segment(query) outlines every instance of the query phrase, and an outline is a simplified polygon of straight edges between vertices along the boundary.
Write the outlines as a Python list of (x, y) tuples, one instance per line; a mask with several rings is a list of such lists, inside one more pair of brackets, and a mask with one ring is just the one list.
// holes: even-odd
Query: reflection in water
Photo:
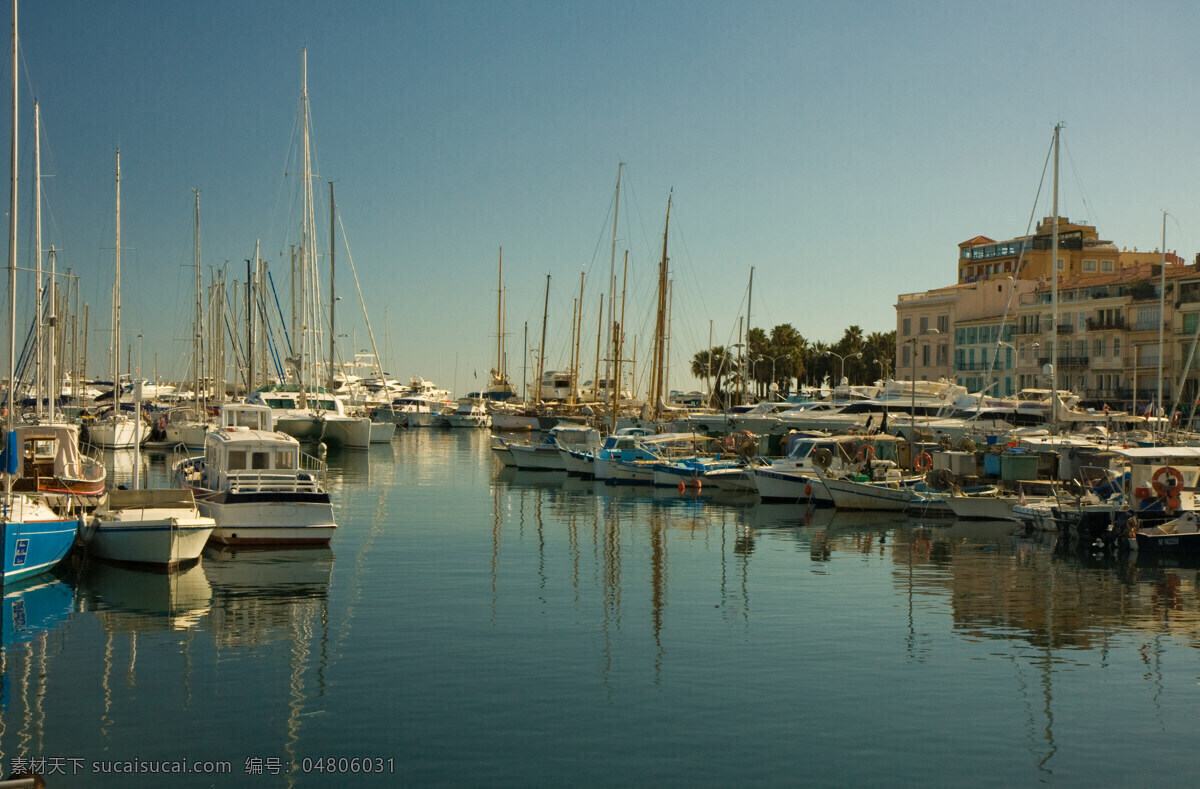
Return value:
[(45, 716), (44, 706), (52, 667), (49, 658), (48, 641), (51, 634), (67, 622), (74, 607), (75, 593), (73, 588), (53, 575), (46, 573), (3, 588), (3, 620), (0, 624), (0, 752), (0, 766), (6, 763), (9, 741), (10, 709), (22, 710), (20, 721), (14, 733), (13, 757), (44, 752)]

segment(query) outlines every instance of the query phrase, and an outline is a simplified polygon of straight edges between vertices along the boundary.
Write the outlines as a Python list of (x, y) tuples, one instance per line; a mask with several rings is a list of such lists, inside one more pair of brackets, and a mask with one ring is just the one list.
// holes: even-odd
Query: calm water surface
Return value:
[[(199, 565), (168, 577), (80, 559), (63, 572), (5, 591), (0, 756), (6, 773), (16, 759), (38, 759), (52, 786), (609, 785), (1142, 785), (1192, 785), (1199, 759), (1190, 742), (1200, 698), (1200, 569), (1105, 559), (1013, 533), (1007, 525), (918, 522), (639, 488), (615, 488), (554, 474), (501, 470), (490, 454), (486, 432), (402, 432), (391, 445), (328, 459), (339, 530), (328, 550), (208, 551)], [(117, 479), (128, 479), (133, 455), (110, 455)], [(163, 775), (144, 771), (180, 768), (227, 770), (226, 774)], [(166, 457), (143, 459), (152, 479), (165, 479)]]

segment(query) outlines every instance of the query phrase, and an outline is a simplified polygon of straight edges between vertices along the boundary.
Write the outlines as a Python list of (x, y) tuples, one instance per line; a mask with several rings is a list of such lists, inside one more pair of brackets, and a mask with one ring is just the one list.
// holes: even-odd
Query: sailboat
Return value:
[(310, 135), (307, 86), (307, 52), (302, 49), (303, 67), (301, 104), (303, 137), (303, 192), (304, 214), (299, 262), (300, 292), (305, 316), (299, 337), (300, 349), (286, 360), (294, 372), (297, 383), (269, 385), (254, 392), (247, 399), (248, 403), (265, 405), (271, 408), (274, 428), (304, 442), (325, 442), (337, 448), (368, 449), (370, 444), (371, 424), (369, 419), (346, 415), (343, 402), (326, 390), (312, 383), (317, 352), (315, 332), (320, 322), (315, 286), (315, 262), (313, 249), (315, 226), (309, 139)]
[[(68, 502), (63, 513), (55, 511), (40, 492), (14, 491), (14, 481), (23, 452), (13, 428), (15, 409), (15, 386), (9, 385), (7, 395), (4, 448), (0, 455), (0, 473), (3, 477), (3, 506), (0, 510), (0, 527), (3, 533), (3, 577), (6, 585), (41, 573), (54, 567), (72, 547), (80, 522)], [(16, 337), (18, 176), (17, 167), (17, 111), (18, 70), (17, 4), (14, 0), (12, 47), (13, 105), (10, 171), (11, 186), (9, 220), (8, 298), (9, 302), (8, 347), (9, 352), (8, 381), (15, 381)]]
[[(39, 352), (39, 362), (34, 391), (37, 404), (35, 422), (16, 425), (17, 445), (23, 449), (19, 484), (42, 492), (51, 506), (62, 504), (70, 497), (96, 497), (105, 491), (107, 473), (104, 463), (98, 458), (81, 453), (79, 446), (80, 430), (77, 424), (56, 420), (55, 408), (59, 378), (56, 370), (55, 299), (53, 288), (55, 281), (55, 248), (50, 248), (50, 314), (44, 321), (41, 315), (43, 300), (41, 256), (42, 244), (41, 221), (40, 116), (38, 104), (34, 101), (34, 211), (35, 253), (37, 257), (35, 299), (38, 315), (35, 321), (36, 345)], [(40, 363), (43, 346), (47, 363), (44, 373)], [(42, 336), (44, 326), (51, 326), (48, 340)]]
[(87, 440), (93, 445), (105, 448), (129, 448), (141, 443), (149, 436), (149, 429), (145, 424), (124, 413), (121, 408), (121, 390), (119, 368), (120, 352), (121, 266), (120, 174), (120, 154), (118, 149), (116, 153), (115, 266), (115, 277), (112, 299), (112, 339), (110, 349), (113, 382), (111, 410), (103, 417), (87, 425)]

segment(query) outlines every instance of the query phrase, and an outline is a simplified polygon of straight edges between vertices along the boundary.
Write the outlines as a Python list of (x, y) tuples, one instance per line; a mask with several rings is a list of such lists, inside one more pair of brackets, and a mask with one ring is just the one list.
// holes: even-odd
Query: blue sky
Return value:
[[(754, 267), (753, 326), (790, 322), (809, 340), (835, 341), (851, 322), (869, 332), (893, 329), (895, 296), (953, 282), (957, 243), (979, 234), (1003, 239), (1025, 233), (1055, 122), (1065, 123), (1060, 213), (1089, 220), (1120, 246), (1156, 249), (1168, 210), (1167, 246), (1190, 259), (1196, 252), (1195, 140), (1198, 7), (1185, 3), (612, 2), (601, 4), (534, 2), (48, 2), (21, 5), (21, 263), (31, 264), (31, 98), (39, 98), (43, 116), (44, 243), (60, 249), (58, 264), (79, 274), (91, 310), (90, 373), (105, 371), (113, 260), (113, 151), (122, 154), (123, 324), (127, 339), (143, 331), (143, 372), (169, 378), (184, 375), (193, 299), (192, 189), (200, 189), (204, 265), (231, 263), (239, 278), (258, 238), (279, 284), (286, 273), (286, 246), (297, 238), (292, 147), (299, 105), (301, 48), (307, 46), (317, 195), (323, 202), (331, 179), (371, 321), (393, 376), (419, 374), (465, 393), (495, 361), (497, 251), (504, 247), (509, 369), (518, 380), (527, 322), (530, 348), (539, 345), (546, 275), (551, 274), (547, 366), (565, 368), (580, 271), (589, 272), (584, 298), (584, 368), (593, 365), (599, 299), (609, 268), (613, 195), (618, 162), (626, 162), (617, 254), (630, 250), (627, 328), (645, 359), (667, 195), (673, 193), (669, 250), (675, 281), (671, 385), (691, 389), (685, 361), (710, 343), (733, 344)], [(343, 245), (338, 247), (339, 330), (346, 355), (368, 344)], [(327, 208), (321, 207), (319, 237), (327, 237)], [(1036, 215), (1050, 213), (1045, 189)]]

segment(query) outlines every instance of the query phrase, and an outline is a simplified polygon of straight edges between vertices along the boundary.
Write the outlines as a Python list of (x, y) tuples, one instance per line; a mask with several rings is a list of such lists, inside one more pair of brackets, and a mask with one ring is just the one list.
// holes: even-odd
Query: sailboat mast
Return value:
[(114, 416), (120, 416), (120, 384), (119, 377), (120, 335), (120, 316), (121, 268), (121, 232), (120, 209), (120, 161), (119, 148), (116, 152), (116, 174), (115, 233), (115, 278), (113, 292), (113, 328), (111, 357), (113, 393), (113, 402)]
[(43, 277), (41, 251), (42, 247), (41, 205), (40, 136), (40, 116), (38, 103), (35, 99), (34, 104), (34, 228), (35, 234), (34, 245), (36, 281), (35, 290), (35, 337), (35, 413), (40, 417), (43, 411), (41, 399), (44, 393), (49, 391), (49, 387), (43, 386), (45, 371), (43, 365), (43, 301), (45, 294), (43, 287)]
[(668, 200), (664, 233), (663, 248), (659, 274), (658, 302), (654, 343), (652, 354), (653, 364), (651, 394), (653, 398), (653, 407), (656, 417), (659, 412), (659, 404), (663, 391), (665, 353), (667, 280), (668, 263), (667, 252), (671, 195)]
[(198, 189), (193, 189), (194, 201), (194, 260), (196, 272), (195, 283), (195, 294), (196, 298), (193, 334), (194, 403), (198, 417), (203, 406), (202, 397), (203, 361), (202, 354), (203, 342), (202, 338), (203, 324), (203, 295), (200, 238), (200, 193)]
[[(623, 337), (625, 314), (625, 288), (627, 283), (628, 261), (628, 249), (624, 255), (624, 266), (620, 323), (610, 322), (614, 337), (615, 361), (615, 377), (609, 381), (612, 388), (612, 407), (611, 432), (615, 433), (617, 429), (617, 420), (621, 381), (621, 369), (623, 354)], [(610, 312), (615, 312), (614, 308), (610, 303)]]
[(302, 408), (307, 408), (307, 389), (310, 383), (310, 365), (307, 360), (316, 356), (310, 333), (315, 331), (314, 312), (310, 300), (316, 296), (312, 286), (315, 279), (312, 236), (315, 224), (315, 211), (311, 178), (309, 116), (307, 86), (307, 52), (305, 47), (302, 51), (302, 94), (303, 156), (303, 183), (304, 215), (302, 231), (302, 245), (300, 261), (301, 300), (303, 304), (301, 334), (300, 404)]
[(548, 273), (545, 291), (544, 303), (544, 307), (538, 370), (537, 378), (535, 403), (540, 406), (542, 402), (542, 390), (541, 386), (545, 365), (545, 351), (546, 330), (548, 311), (548, 296), (551, 277)]
[(52, 243), (49, 250), (50, 276), (50, 297), (49, 301), (50, 311), (46, 319), (47, 325), (51, 331), (48, 345), (47, 374), (46, 379), (51, 384), (47, 388), (48, 402), (47, 411), (49, 424), (55, 421), (55, 402), (61, 388), (61, 380), (56, 371), (56, 357), (58, 332), (57, 327), (57, 301), (56, 254), (55, 247)]
[[(1157, 415), (1165, 415), (1162, 397), (1163, 389), (1164, 326), (1165, 320), (1165, 274), (1166, 270), (1165, 249), (1165, 237), (1166, 213), (1164, 210), (1162, 222), (1162, 245), (1160, 249), (1160, 313), (1158, 323), (1158, 347)], [(1157, 433), (1166, 434), (1166, 424), (1151, 431)]]
[(335, 260), (334, 256), (335, 244), (335, 212), (334, 183), (328, 181), (330, 196), (330, 258), (329, 262), (330, 280), (330, 298), (329, 313), (330, 327), (329, 350), (329, 389), (332, 393), (336, 387), (334, 378), (335, 356), (335, 340), (336, 336), (335, 311), (336, 304), (335, 293)]
[(1058, 409), (1057, 363), (1058, 355), (1059, 322), (1058, 313), (1058, 248), (1059, 244), (1058, 211), (1059, 161), (1059, 147), (1061, 124), (1056, 124), (1054, 133), (1052, 220), (1050, 274), (1052, 283), (1051, 353), (1050, 360), (1051, 370), (1050, 375), (1051, 433), (1056, 433)]
[(497, 341), (495, 375), (502, 380), (504, 374), (502, 354), (502, 347), (504, 327), (502, 271), (503, 271), (502, 258), (502, 247), (499, 248), (498, 263), (497, 316)]
[[(623, 162), (619, 162), (618, 169), (618, 175), (615, 188), (612, 241), (610, 256), (609, 295), (610, 312), (615, 304), (615, 251), (617, 243), (617, 234), (619, 211), (620, 191)], [(611, 352), (613, 345), (612, 325), (613, 321), (608, 321), (609, 329), (605, 347)], [(608, 358), (605, 365), (605, 378), (611, 378), (612, 366), (612, 359)]]
[[(12, 429), (15, 410), (15, 369), (16, 303), (18, 186), (18, 163), (17, 159), (18, 139), (18, 15), (17, 0), (13, 0), (12, 47), (12, 86), (10, 172), (9, 249), (9, 353), (7, 402), (5, 422), (6, 433)], [(11, 474), (5, 474), (5, 493), (11, 493)], [(15, 458), (9, 458), (10, 463), (15, 462)]]

